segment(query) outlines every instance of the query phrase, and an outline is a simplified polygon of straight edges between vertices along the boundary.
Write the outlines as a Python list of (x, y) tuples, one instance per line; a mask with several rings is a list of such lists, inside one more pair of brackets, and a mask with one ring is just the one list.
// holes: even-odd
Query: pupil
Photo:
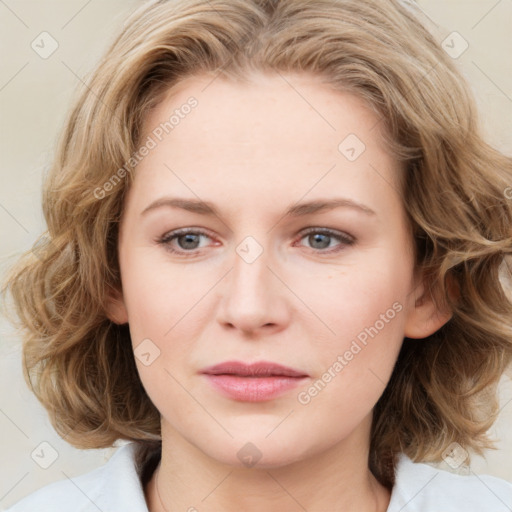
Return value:
[[(320, 240), (320, 247), (314, 247), (316, 248), (323, 248), (328, 247), (329, 243), (328, 244), (329, 235), (318, 233), (319, 234), (310, 235), (310, 239), (311, 239), (315, 242)], [(322, 243), (322, 236), (325, 242), (327, 239), (327, 243)], [(314, 243), (312, 245), (314, 246)]]
[[(197, 247), (194, 244), (198, 241), (193, 239), (196, 238), (197, 240), (197, 235), (193, 234), (185, 234), (180, 237), (180, 241), (181, 240), (185, 239), (185, 244), (180, 243), (179, 245), (186, 249), (193, 249)], [(192, 244), (192, 246), (190, 245), (188, 244)]]

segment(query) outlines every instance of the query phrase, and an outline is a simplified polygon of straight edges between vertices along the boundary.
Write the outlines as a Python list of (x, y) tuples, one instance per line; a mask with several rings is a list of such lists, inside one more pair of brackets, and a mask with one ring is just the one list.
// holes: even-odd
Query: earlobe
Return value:
[(419, 288), (413, 303), (410, 307), (404, 330), (404, 337), (419, 339), (428, 337), (437, 331), (451, 319), (453, 314), (444, 300), (436, 300), (430, 290), (426, 290), (422, 283)]
[(128, 315), (124, 301), (124, 299), (121, 291), (116, 289), (111, 289), (107, 292), (106, 309), (105, 313), (107, 317), (113, 322), (120, 325), (128, 323)]
[(441, 312), (435, 308), (431, 310), (428, 310), (424, 308), (417, 308), (412, 312), (407, 321), (404, 332), (404, 337), (419, 339), (428, 337), (437, 331), (451, 319), (453, 315), (451, 312)]

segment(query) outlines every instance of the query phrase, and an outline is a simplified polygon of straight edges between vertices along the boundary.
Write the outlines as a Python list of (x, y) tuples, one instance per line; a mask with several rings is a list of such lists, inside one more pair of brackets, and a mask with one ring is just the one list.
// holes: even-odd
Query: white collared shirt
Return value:
[[(422, 463), (415, 463), (404, 454), (400, 454), (395, 473), (395, 482), (387, 512), (512, 512), (512, 483), (489, 475), (459, 475)], [(7, 512), (148, 512), (143, 489), (136, 467), (134, 458), (137, 445), (132, 442), (119, 448), (106, 464), (84, 475), (50, 484), (36, 491), (9, 508)], [(202, 508), (200, 504), (196, 504), (199, 512)], [(193, 511), (194, 504), (190, 504)]]

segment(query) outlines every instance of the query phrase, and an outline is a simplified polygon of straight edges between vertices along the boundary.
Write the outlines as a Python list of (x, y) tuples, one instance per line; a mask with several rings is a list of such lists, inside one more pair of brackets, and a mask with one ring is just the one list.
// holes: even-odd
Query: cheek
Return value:
[[(353, 261), (348, 264), (330, 269), (312, 276), (304, 275), (300, 277), (287, 275), (288, 282), (294, 282), (294, 292), (303, 299), (309, 310), (317, 317), (316, 326), (324, 341), (331, 340), (335, 345), (340, 338), (354, 337), (366, 328), (378, 322), (381, 316), (389, 310), (386, 320), (391, 319), (396, 326), (401, 325), (406, 298), (409, 292), (410, 272), (410, 263), (405, 258), (391, 252), (381, 251)], [(380, 321), (377, 327), (382, 327)]]
[[(356, 258), (347, 264), (336, 266), (318, 262), (315, 272), (306, 272), (294, 265), (284, 266), (278, 270), (284, 282), (290, 283), (293, 293), (284, 293), (278, 300), (288, 301), (290, 305), (290, 328), (294, 328), (293, 323), (304, 324), (312, 341), (319, 340), (327, 348), (342, 349), (358, 336), (364, 342), (365, 332), (377, 323), (377, 329), (383, 333), (400, 332), (403, 314), (397, 312), (396, 302), (403, 305), (406, 297), (410, 263), (404, 255), (389, 248)], [(225, 272), (225, 267), (216, 268), (202, 263), (183, 265), (168, 262), (160, 253), (156, 258), (154, 250), (141, 249), (125, 253), (125, 259), (122, 263), (123, 289), (129, 315), (133, 342), (135, 346), (144, 338), (153, 338), (164, 342), (168, 340), (192, 339), (208, 315), (215, 315), (216, 305), (212, 302), (217, 293), (211, 293)], [(385, 320), (396, 312), (392, 322), (386, 322), (385, 329), (379, 329), (382, 324), (380, 316), (390, 310)]]
[(142, 249), (127, 250), (121, 263), (123, 290), (129, 317), (130, 328), (135, 335), (133, 339), (134, 344), (142, 337), (153, 337), (164, 341), (181, 322), (187, 323), (187, 314), (211, 286), (208, 275), (202, 275), (192, 271), (188, 271), (175, 264), (167, 262), (164, 255), (154, 249)]
[(180, 402), (180, 410), (193, 406), (187, 399), (179, 382), (183, 382), (183, 373), (192, 373), (198, 369), (191, 366), (196, 340), (200, 339), (206, 322), (212, 323), (214, 312), (208, 299), (208, 292), (219, 278), (204, 266), (205, 271), (194, 270), (192, 265), (184, 268), (166, 261), (161, 257), (155, 258), (154, 252), (141, 249), (125, 255), (125, 259), (122, 263), (123, 290), (128, 312), (130, 334), (139, 376), (150, 398), (159, 410), (166, 410), (170, 397)]
[(303, 280), (302, 296), (308, 297), (307, 305), (322, 322), (312, 319), (310, 325), (315, 328), (308, 331), (312, 345), (311, 354), (318, 362), (319, 374), (314, 377), (327, 381), (333, 394), (327, 392), (323, 399), (333, 400), (336, 395), (364, 403), (378, 399), (390, 376), (403, 341), (405, 318), (405, 302), (409, 289), (409, 263), (404, 259), (390, 253), (368, 261), (363, 265), (356, 265), (333, 272), (315, 281), (314, 287), (307, 281)]

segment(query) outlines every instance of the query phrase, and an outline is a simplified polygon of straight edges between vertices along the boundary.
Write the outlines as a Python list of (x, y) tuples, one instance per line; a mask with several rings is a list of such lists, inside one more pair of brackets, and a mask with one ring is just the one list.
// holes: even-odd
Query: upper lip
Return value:
[(201, 373), (213, 375), (228, 374), (242, 376), (254, 376), (258, 377), (277, 376), (300, 377), (308, 377), (308, 375), (304, 372), (272, 362), (263, 361), (251, 363), (246, 363), (238, 361), (228, 361), (202, 369)]

